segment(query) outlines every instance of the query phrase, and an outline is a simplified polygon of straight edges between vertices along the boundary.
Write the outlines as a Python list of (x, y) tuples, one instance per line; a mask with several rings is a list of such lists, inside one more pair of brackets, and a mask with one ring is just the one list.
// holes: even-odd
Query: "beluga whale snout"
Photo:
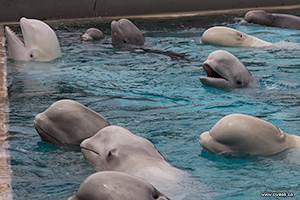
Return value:
[(36, 61), (47, 62), (55, 59), (62, 56), (62, 54), (57, 36), (51, 27), (45, 23), (39, 20), (33, 19), (28, 19), (23, 16), (20, 20), (20, 25), (23, 36), (24, 41), (19, 37), (7, 26), (5, 28), (5, 32), (7, 41), (8, 51), (9, 58), (16, 60), (25, 61)]

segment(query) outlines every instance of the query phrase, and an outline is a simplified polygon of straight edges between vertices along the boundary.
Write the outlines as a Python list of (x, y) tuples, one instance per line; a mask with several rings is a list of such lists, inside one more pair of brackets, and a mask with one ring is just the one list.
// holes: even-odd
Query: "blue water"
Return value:
[[(63, 146), (54, 146), (41, 141), (33, 126), (33, 120), (36, 115), (49, 107), (54, 102), (61, 99), (73, 99), (103, 115), (111, 124), (122, 126), (134, 133), (152, 141), (165, 158), (173, 165), (191, 174), (192, 179), (195, 183), (200, 182), (208, 186), (211, 199), (259, 199), (262, 192), (288, 192), (299, 198), (300, 194), (300, 149), (294, 149), (278, 155), (266, 157), (252, 156), (233, 158), (210, 154), (204, 151), (197, 141), (201, 133), (210, 129), (220, 118), (232, 113), (242, 113), (258, 117), (270, 122), (290, 134), (300, 135), (300, 31), (239, 23), (243, 15), (234, 15), (202, 16), (198, 17), (167, 20), (157, 19), (132, 20), (142, 31), (148, 44), (156, 48), (176, 51), (190, 56), (191, 60), (174, 59), (161, 54), (137, 52), (115, 49), (110, 44), (110, 32), (109, 23), (83, 25), (57, 24), (52, 26), (57, 33), (64, 57), (48, 63), (20, 62), (8, 61), (8, 67), (10, 134), (10, 147), (13, 195), (15, 199), (66, 199), (75, 193), (84, 179), (97, 170), (84, 159), (80, 152), (75, 152)], [(223, 49), (235, 54), (255, 77), (256, 83), (254, 87), (241, 89), (224, 90), (202, 86), (198, 78), (206, 74), (202, 69), (202, 63), (212, 51)], [(219, 25), (231, 27), (273, 43), (273, 46), (260, 48), (242, 47), (224, 47), (198, 44), (203, 33), (207, 28)], [(106, 33), (106, 39), (95, 42), (81, 42), (78, 37), (89, 27), (98, 27)], [(202, 199), (203, 194), (196, 190), (190, 193), (189, 199)]]

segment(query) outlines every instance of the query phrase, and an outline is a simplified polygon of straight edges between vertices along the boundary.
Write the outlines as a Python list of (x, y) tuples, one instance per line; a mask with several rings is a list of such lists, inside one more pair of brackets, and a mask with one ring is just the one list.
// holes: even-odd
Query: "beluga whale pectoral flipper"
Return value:
[(58, 39), (55, 33), (51, 27), (45, 23), (39, 20), (33, 19), (28, 19), (24, 17), (20, 19), (20, 25), (22, 32), (24, 40), (23, 42), (7, 25), (5, 28), (6, 37), (8, 49), (9, 58), (16, 60), (25, 61), (38, 61), (45, 62), (50, 61), (62, 56), (62, 54)]
[(218, 87), (222, 88), (229, 87), (246, 87), (250, 85), (253, 79), (252, 75), (248, 70), (238, 58), (232, 54), (226, 51), (222, 50), (218, 50), (211, 53), (203, 64), (203, 68), (208, 76), (206, 77), (200, 77), (200, 82), (204, 85), (212, 87)]

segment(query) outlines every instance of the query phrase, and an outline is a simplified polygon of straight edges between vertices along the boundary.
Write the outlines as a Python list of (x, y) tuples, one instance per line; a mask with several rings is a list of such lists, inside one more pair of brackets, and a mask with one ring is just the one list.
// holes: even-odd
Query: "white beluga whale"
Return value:
[(20, 26), (22, 31), (24, 42), (7, 26), (5, 28), (6, 37), (8, 50), (8, 54), (9, 58), (16, 60), (25, 61), (38, 61), (45, 62), (50, 61), (62, 56), (62, 54), (58, 39), (55, 33), (51, 27), (45, 23), (39, 20), (33, 19), (28, 19), (24, 17), (20, 19)]
[(66, 100), (61, 100), (54, 103), (47, 109), (43, 112), (37, 115), (34, 120), (34, 126), (43, 141), (53, 144), (61, 144), (65, 143), (79, 145), (83, 140), (93, 136), (95, 134), (101, 129), (105, 127), (110, 125), (108, 121), (104, 117), (87, 107), (76, 101), (72, 100), (64, 99)]
[(220, 120), (212, 127), (210, 131), (207, 131), (201, 134), (199, 138), (199, 142), (203, 149), (211, 153), (217, 154), (228, 153), (247, 153), (253, 155), (270, 155), (281, 152), (287, 149), (292, 148), (300, 147), (300, 136), (288, 134), (283, 131), (274, 125), (264, 120), (251, 116), (243, 114), (231, 114), (224, 117)]
[(91, 175), (84, 180), (80, 186), (77, 192), (71, 197), (67, 200), (168, 200), (170, 199), (155, 188), (150, 184), (142, 179), (125, 173), (112, 171), (104, 171), (102, 172), (98, 172)]
[(272, 45), (272, 43), (262, 40), (258, 38), (242, 32), (234, 29), (232, 28), (220, 26), (216, 26), (208, 29), (204, 32), (200, 41), (200, 43), (205, 44), (217, 45), (222, 46), (243, 47), (241, 46), (248, 47), (261, 47), (268, 46)]
[(84, 158), (103, 171), (115, 171), (127, 173), (136, 176), (145, 180), (151, 184), (172, 199), (172, 196), (179, 200), (179, 196), (186, 195), (184, 191), (188, 191), (188, 189), (184, 187), (188, 174), (185, 172), (169, 164), (152, 143), (148, 140), (132, 133), (128, 130), (119, 126), (108, 126), (98, 131), (94, 136), (83, 141), (80, 145)]
[(206, 77), (200, 77), (201, 83), (206, 86), (217, 87), (245, 87), (249, 86), (253, 78), (251, 74), (248, 70), (238, 58), (232, 54), (226, 51), (222, 50), (218, 50), (211, 53), (203, 64), (203, 68), (208, 76)]

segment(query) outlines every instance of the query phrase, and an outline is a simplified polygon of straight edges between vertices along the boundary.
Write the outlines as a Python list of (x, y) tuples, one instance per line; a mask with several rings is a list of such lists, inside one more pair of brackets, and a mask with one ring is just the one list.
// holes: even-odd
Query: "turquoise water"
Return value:
[[(258, 117), (270, 122), (288, 133), (300, 135), (300, 31), (267, 27), (251, 24), (241, 24), (242, 15), (220, 15), (166, 20), (132, 20), (142, 31), (147, 42), (153, 47), (188, 54), (192, 60), (173, 59), (161, 54), (137, 52), (115, 49), (110, 44), (110, 31), (109, 24), (94, 24), (77, 26), (62, 24), (53, 26), (60, 40), (63, 57), (49, 63), (16, 62), (8, 61), (8, 75), (10, 110), (10, 147), (13, 195), (15, 199), (66, 199), (75, 193), (84, 179), (97, 170), (84, 159), (81, 153), (64, 146), (54, 146), (41, 141), (33, 126), (33, 120), (36, 115), (49, 107), (54, 102), (61, 99), (73, 99), (87, 106), (104, 116), (111, 124), (122, 126), (134, 133), (152, 141), (165, 158), (173, 165), (189, 173), (196, 186), (198, 181), (208, 186), (211, 199), (259, 199), (262, 192), (283, 192), (290, 193), (299, 198), (300, 194), (300, 149), (294, 149), (281, 154), (268, 157), (254, 156), (231, 158), (211, 154), (204, 151), (198, 142), (200, 133), (208, 130), (223, 116), (233, 113), (243, 113)], [(202, 86), (198, 78), (206, 74), (202, 69), (202, 63), (212, 51), (223, 49), (235, 54), (255, 77), (256, 83), (254, 87), (241, 89), (224, 90)], [(276, 44), (269, 47), (257, 48), (243, 47), (237, 48), (206, 45), (199, 44), (203, 32), (208, 28), (217, 25), (223, 25), (237, 29)], [(81, 42), (78, 37), (89, 27), (98, 27), (106, 33), (106, 39), (96, 42)], [(189, 199), (206, 199), (208, 196), (196, 189), (190, 193)], [(298, 10), (293, 14), (299, 14)]]

